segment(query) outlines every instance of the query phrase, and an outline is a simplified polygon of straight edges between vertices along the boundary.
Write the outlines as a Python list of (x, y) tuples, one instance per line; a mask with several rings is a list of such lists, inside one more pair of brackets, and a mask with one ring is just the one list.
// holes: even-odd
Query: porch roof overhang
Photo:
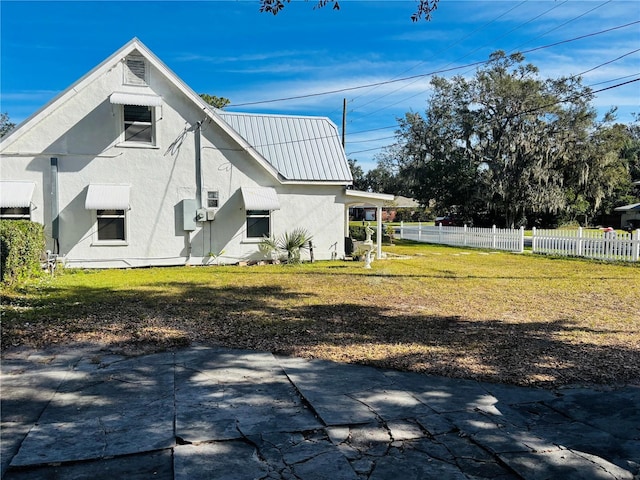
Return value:
[(110, 104), (142, 106), (156, 107), (162, 105), (162, 97), (156, 95), (148, 94), (125, 92), (115, 92), (110, 95)]
[(241, 193), (246, 211), (247, 210), (280, 210), (280, 205), (276, 190), (271, 187), (241, 187)]
[(636, 211), (640, 211), (640, 203), (635, 203), (637, 204), (631, 204), (615, 208), (614, 211), (623, 212)]
[(0, 208), (24, 208), (30, 206), (36, 183), (23, 181), (2, 181), (0, 184)]
[(85, 204), (85, 209), (90, 210), (128, 210), (130, 207), (130, 185), (98, 184), (90, 184), (88, 188)]
[(394, 195), (380, 193), (368, 192), (356, 190), (346, 189), (345, 194), (347, 200), (347, 204), (352, 206), (357, 205), (365, 205), (381, 207), (385, 206), (385, 202), (390, 202), (394, 200)]

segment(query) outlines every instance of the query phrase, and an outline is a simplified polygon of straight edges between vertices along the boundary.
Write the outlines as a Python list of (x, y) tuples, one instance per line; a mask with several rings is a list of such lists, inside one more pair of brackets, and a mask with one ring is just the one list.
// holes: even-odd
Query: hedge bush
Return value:
[[(362, 241), (366, 240), (366, 233), (365, 226), (355, 226), (353, 225), (349, 227), (350, 238), (357, 241)], [(393, 227), (386, 227), (386, 231), (383, 231), (383, 244), (388, 244), (392, 243), (393, 237)], [(371, 227), (374, 231), (371, 237), (373, 242), (377, 242), (377, 227)]]
[(45, 246), (44, 226), (40, 224), (25, 220), (0, 220), (0, 277), (3, 284), (10, 284), (25, 278), (42, 274), (41, 259)]

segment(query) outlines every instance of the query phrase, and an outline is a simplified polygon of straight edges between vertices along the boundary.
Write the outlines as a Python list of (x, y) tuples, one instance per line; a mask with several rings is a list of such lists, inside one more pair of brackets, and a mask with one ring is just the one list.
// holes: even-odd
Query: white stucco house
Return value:
[(209, 263), (213, 253), (218, 263), (235, 263), (263, 258), (257, 246), (264, 235), (276, 237), (301, 226), (313, 236), (315, 259), (343, 258), (348, 226), (348, 207), (354, 205), (374, 205), (379, 208), (393, 196), (350, 190), (352, 179), (336, 126), (327, 118), (226, 112), (210, 107), (137, 39), (133, 39), (5, 136), (0, 144), (0, 216), (4, 218), (25, 218), (44, 224), (48, 249), (61, 256), (68, 267), (115, 268)]

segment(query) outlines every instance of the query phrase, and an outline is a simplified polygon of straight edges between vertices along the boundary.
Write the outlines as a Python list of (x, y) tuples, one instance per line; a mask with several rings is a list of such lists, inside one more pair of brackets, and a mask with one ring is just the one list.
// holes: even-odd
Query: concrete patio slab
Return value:
[(640, 474), (640, 389), (636, 385), (617, 388), (542, 390), (381, 370), (375, 368), (276, 356), (269, 353), (200, 347), (130, 358), (103, 349), (84, 347), (43, 351), (17, 350), (4, 354), (0, 379), (2, 391), (2, 478), (9, 480), (62, 479), (220, 479), (329, 480), (462, 479), (534, 480), (551, 478), (638, 479)]

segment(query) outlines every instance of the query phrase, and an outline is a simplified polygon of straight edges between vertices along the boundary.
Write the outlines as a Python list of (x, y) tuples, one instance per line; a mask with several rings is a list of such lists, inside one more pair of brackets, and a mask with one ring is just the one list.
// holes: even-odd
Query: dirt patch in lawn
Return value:
[(640, 382), (640, 314), (637, 301), (638, 268), (527, 258), (511, 255), (468, 255), (456, 257), (440, 250), (433, 254), (376, 263), (368, 272), (359, 265), (332, 262), (288, 268), (284, 266), (188, 268), (79, 273), (4, 292), (2, 328), (2, 350), (24, 345), (39, 348), (55, 345), (92, 342), (112, 351), (135, 355), (199, 344), (271, 351), (276, 353), (448, 376), (550, 388), (569, 384), (609, 385)]

